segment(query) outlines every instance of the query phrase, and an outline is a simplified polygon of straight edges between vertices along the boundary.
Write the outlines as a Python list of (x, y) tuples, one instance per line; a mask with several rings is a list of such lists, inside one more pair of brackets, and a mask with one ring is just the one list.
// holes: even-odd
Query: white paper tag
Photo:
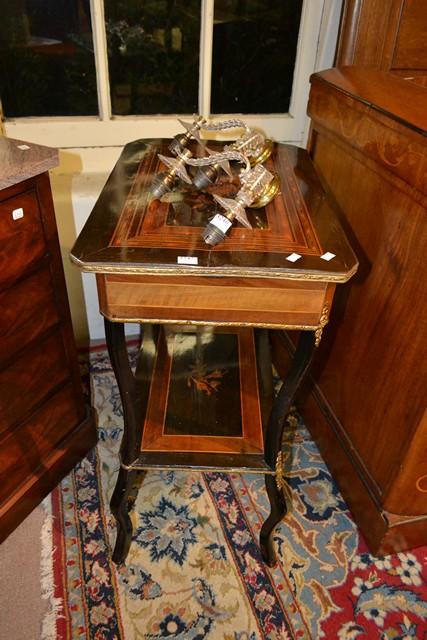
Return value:
[(12, 211), (12, 216), (13, 220), (17, 220), (24, 217), (24, 212), (23, 208), (18, 208)]
[(296, 253), (292, 253), (285, 259), (291, 262), (295, 262), (301, 258), (302, 257), (301, 255)]
[(232, 224), (233, 223), (224, 216), (220, 214), (217, 214), (210, 220), (210, 224), (214, 225), (224, 233), (226, 233), (229, 228), (230, 228)]
[(31, 147), (25, 144), (21, 144), (23, 145), (17, 145), (17, 148), (24, 151), (25, 150), (31, 149), (29, 148)]
[(177, 262), (178, 264), (182, 264), (197, 265), (198, 263), (198, 258), (194, 256), (178, 256), (177, 258)]
[(329, 261), (335, 257), (337, 255), (330, 252), (326, 252), (326, 253), (319, 257), (322, 259), (326, 261)]

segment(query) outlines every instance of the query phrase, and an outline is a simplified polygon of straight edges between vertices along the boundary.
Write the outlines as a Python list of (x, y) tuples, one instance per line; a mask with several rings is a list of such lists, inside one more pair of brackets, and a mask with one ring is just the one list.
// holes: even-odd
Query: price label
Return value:
[(198, 263), (198, 258), (194, 256), (178, 256), (177, 259), (177, 263), (180, 264), (197, 265)]
[(233, 223), (224, 216), (220, 214), (217, 214), (210, 220), (210, 224), (214, 225), (224, 233), (226, 233), (229, 228), (230, 228), (232, 224)]
[(296, 253), (293, 253), (286, 257), (286, 260), (291, 262), (295, 262), (301, 258), (302, 257), (301, 255)]
[(334, 254), (330, 252), (327, 252), (320, 256), (320, 258), (326, 261), (329, 261), (332, 260), (335, 256), (336, 258), (335, 254)]
[(15, 221), (24, 217), (24, 212), (23, 208), (17, 208), (12, 211), (12, 217), (14, 221)]

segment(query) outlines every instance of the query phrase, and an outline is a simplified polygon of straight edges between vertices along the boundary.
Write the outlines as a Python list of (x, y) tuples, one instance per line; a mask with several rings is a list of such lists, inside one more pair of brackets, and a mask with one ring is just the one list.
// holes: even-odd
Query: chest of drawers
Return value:
[(94, 444), (96, 439), (93, 420), (84, 402), (72, 329), (49, 180), (47, 170), (58, 164), (57, 150), (3, 138), (0, 142), (1, 167), (0, 172), (0, 541), (6, 537)]

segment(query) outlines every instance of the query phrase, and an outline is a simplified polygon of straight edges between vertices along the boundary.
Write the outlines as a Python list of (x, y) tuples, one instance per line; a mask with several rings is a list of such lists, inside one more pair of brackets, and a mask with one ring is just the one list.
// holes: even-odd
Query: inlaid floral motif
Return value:
[(209, 373), (205, 364), (196, 363), (191, 368), (187, 380), (187, 385), (190, 389), (193, 386), (198, 391), (202, 392), (209, 396), (218, 389), (222, 382), (222, 378), (228, 371), (216, 369)]

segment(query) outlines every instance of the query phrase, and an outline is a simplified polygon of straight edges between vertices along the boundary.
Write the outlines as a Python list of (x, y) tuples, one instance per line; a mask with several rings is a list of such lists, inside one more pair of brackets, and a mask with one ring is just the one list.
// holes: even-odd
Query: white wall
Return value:
[[(50, 172), (52, 190), (63, 258), (65, 275), (73, 320), (74, 331), (78, 343), (84, 343), (88, 340), (103, 340), (105, 336), (103, 318), (99, 312), (95, 275), (87, 273), (80, 273), (79, 269), (70, 261), (69, 254), (76, 237), (81, 231), (109, 175), (121, 152), (121, 147), (107, 147), (103, 148), (66, 149), (60, 151), (60, 166)], [(139, 327), (128, 324), (125, 333), (132, 335), (137, 333)]]

